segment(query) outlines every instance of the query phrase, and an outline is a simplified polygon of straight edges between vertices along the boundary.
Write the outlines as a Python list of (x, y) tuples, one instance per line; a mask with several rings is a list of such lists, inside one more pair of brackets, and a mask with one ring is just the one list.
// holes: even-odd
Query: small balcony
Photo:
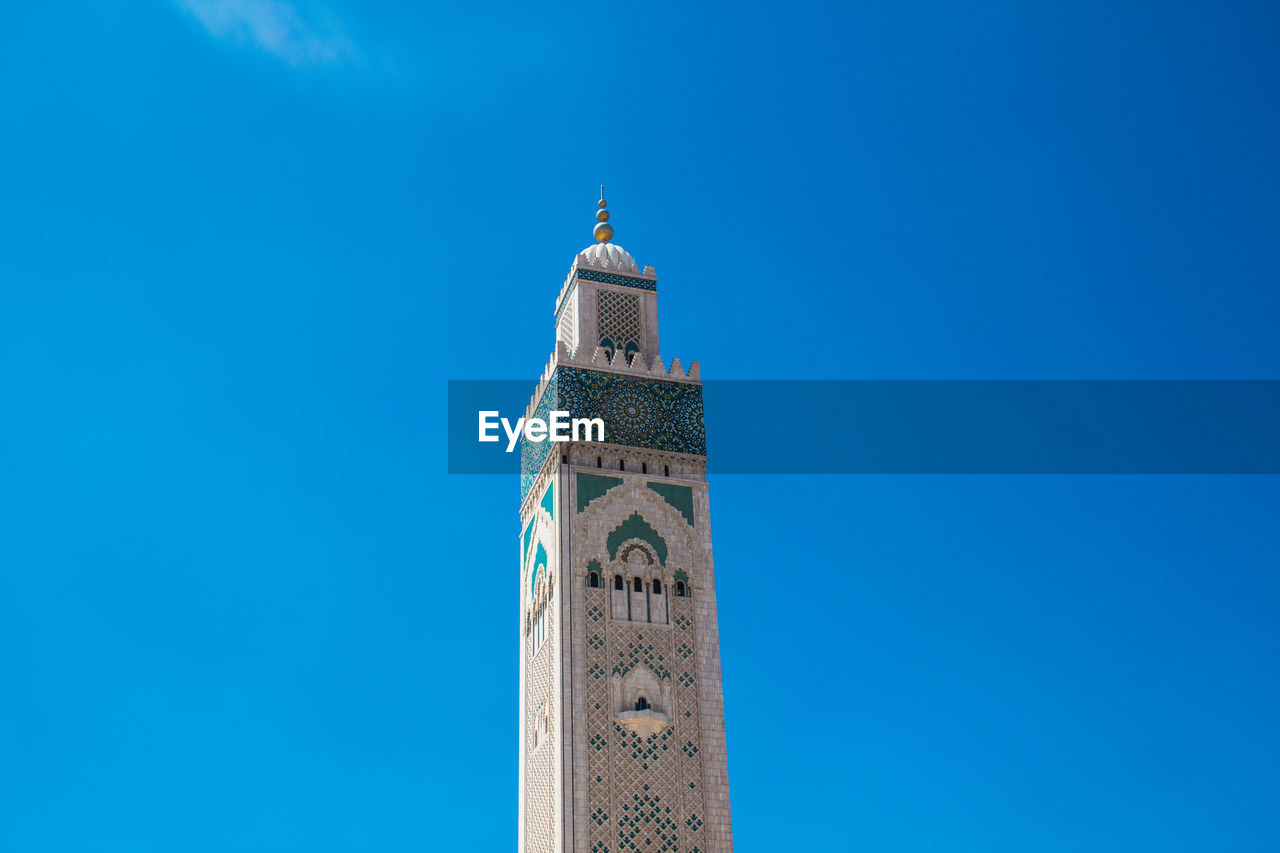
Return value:
[(625, 728), (638, 734), (646, 737), (661, 731), (670, 724), (669, 718), (664, 714), (651, 708), (647, 708), (640, 710), (621, 711), (617, 715), (617, 719)]

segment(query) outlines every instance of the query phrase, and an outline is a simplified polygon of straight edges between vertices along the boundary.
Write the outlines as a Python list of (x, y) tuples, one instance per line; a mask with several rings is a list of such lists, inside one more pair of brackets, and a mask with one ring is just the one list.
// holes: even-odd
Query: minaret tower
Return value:
[(725, 853), (733, 848), (699, 365), (694, 361), (687, 373), (677, 358), (665, 366), (659, 350), (656, 273), (614, 243), (602, 186), (593, 244), (574, 259), (556, 305), (556, 346), (525, 415), (543, 417), (553, 410), (605, 421), (605, 442), (524, 442), (521, 448), (519, 853), (622, 853), (626, 851)]

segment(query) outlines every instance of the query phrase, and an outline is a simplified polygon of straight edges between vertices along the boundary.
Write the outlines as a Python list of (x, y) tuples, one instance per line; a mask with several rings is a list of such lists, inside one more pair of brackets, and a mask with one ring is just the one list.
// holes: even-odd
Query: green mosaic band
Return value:
[(585, 269), (579, 269), (577, 273), (578, 277), (586, 280), (636, 288), (656, 292), (658, 284), (653, 280), (610, 273), (606, 273)]
[[(584, 368), (556, 367), (532, 416), (546, 420), (550, 411), (568, 411), (573, 418), (602, 418), (605, 423), (605, 444), (702, 456), (706, 455), (702, 392), (700, 384), (643, 377), (633, 377)], [(527, 495), (554, 445), (551, 441), (529, 442), (521, 438), (521, 499)]]

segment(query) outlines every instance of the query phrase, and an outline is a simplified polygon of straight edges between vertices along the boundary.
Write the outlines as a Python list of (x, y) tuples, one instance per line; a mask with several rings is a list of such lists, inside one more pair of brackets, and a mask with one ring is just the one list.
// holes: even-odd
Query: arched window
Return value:
[(623, 579), (621, 575), (615, 575), (614, 582), (614, 589), (621, 592), (624, 588)]
[(677, 581), (675, 587), (675, 595), (679, 597), (684, 597), (686, 594), (686, 587), (684, 581)]
[(619, 461), (619, 470), (621, 471), (625, 471), (625, 459), (623, 459)]
[(635, 710), (638, 711), (643, 711), (649, 709), (648, 703), (645, 697), (641, 696), (636, 699)]
[(647, 474), (647, 463), (642, 462), (642, 466), (641, 473), (643, 474)]
[(598, 456), (597, 459), (597, 468), (602, 468), (602, 457)]
[(636, 577), (633, 582), (634, 584), (634, 591), (638, 593), (643, 592), (642, 578)]
[(588, 574), (588, 586), (592, 588), (600, 588), (600, 581), (599, 574), (593, 571)]
[(664, 477), (668, 477), (670, 476), (669, 467), (668, 465), (664, 465)]
[(662, 593), (662, 588), (661, 581), (655, 579), (653, 582), (653, 594), (657, 595)]

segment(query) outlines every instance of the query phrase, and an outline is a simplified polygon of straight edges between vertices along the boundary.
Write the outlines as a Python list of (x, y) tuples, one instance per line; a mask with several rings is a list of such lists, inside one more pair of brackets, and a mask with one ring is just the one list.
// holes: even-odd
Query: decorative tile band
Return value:
[[(521, 492), (521, 502), (527, 496), (553, 447), (553, 443), (548, 441), (530, 442), (521, 437), (520, 442)], [(563, 408), (558, 405), (559, 397), (557, 387), (560, 370), (559, 367), (549, 379), (533, 415), (546, 421), (553, 403), (557, 403), (556, 409)]]
[[(646, 377), (633, 377), (584, 368), (560, 366), (555, 369), (533, 414), (545, 420), (551, 410), (566, 411), (574, 418), (600, 418), (605, 422), (605, 444), (702, 456), (706, 455), (702, 392), (701, 385)], [(521, 499), (527, 495), (553, 447), (551, 441), (528, 442), (521, 438)]]
[(701, 385), (644, 377), (633, 377), (584, 368), (562, 366), (556, 369), (559, 408), (570, 412), (573, 417), (600, 418), (605, 421), (605, 440), (609, 444), (704, 456), (706, 452)]
[(600, 282), (657, 292), (657, 281), (616, 274), (599, 272), (593, 270), (579, 269), (558, 300), (555, 312), (555, 318), (558, 323), (565, 307), (574, 291), (578, 279)]
[(605, 273), (587, 269), (579, 269), (576, 276), (586, 280), (636, 288), (656, 292), (657, 288), (657, 281), (610, 273)]

